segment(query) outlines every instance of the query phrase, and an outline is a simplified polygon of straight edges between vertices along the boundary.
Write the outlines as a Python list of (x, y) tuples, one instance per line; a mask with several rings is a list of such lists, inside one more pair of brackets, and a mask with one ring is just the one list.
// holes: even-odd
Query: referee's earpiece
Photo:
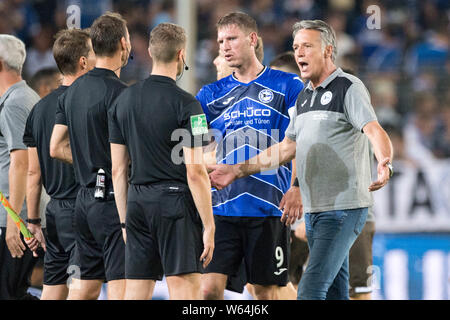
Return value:
[(184, 57), (182, 57), (183, 64), (184, 66), (184, 68), (187, 72), (189, 69), (189, 68), (185, 62), (184, 59)]

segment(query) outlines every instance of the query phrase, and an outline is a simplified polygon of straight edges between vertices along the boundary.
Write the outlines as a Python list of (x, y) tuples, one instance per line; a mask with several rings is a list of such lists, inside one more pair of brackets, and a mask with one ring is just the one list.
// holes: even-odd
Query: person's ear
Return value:
[(127, 51), (127, 43), (125, 37), (122, 37), (120, 40), (121, 46), (121, 50), (123, 51)]
[(258, 37), (256, 32), (252, 32), (249, 34), (250, 40), (250, 44), (254, 47), (256, 48), (258, 40)]
[(81, 56), (79, 60), (79, 65), (81, 70), (83, 70), (87, 68), (87, 58), (85, 56)]
[(331, 59), (333, 51), (333, 47), (331, 45), (327, 45), (325, 49), (324, 56), (325, 54), (325, 58), (329, 58)]

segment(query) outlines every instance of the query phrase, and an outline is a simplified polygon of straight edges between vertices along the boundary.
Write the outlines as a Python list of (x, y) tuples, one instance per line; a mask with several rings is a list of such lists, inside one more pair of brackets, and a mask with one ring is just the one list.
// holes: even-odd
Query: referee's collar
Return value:
[[(342, 70), (339, 66), (335, 71), (326, 78), (320, 85), (316, 87), (316, 89), (320, 87), (325, 88), (329, 85), (328, 84), (332, 82), (336, 77), (342, 73), (344, 72)], [(311, 81), (309, 81), (307, 86), (306, 89), (312, 91), (314, 90), (312, 87)]]
[(153, 75), (151, 74), (148, 79), (154, 81), (166, 83), (172, 84), (176, 84), (176, 81), (173, 79), (167, 76), (161, 75)]
[(109, 76), (117, 78), (119, 78), (114, 71), (110, 70), (111, 69), (101, 68), (96, 67), (89, 72), (91, 75), (98, 76)]

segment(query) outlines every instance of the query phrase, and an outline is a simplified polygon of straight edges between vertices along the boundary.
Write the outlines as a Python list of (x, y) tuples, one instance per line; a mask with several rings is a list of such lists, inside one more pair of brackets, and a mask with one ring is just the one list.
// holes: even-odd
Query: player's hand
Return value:
[(210, 227), (206, 228), (206, 226), (203, 232), (203, 241), (204, 249), (200, 257), (200, 261), (204, 262), (203, 263), (203, 268), (205, 268), (208, 266), (212, 259), (214, 250), (214, 243), (215, 229), (214, 227)]
[(390, 177), (390, 173), (389, 169), (386, 164), (391, 160), (388, 158), (386, 158), (384, 159), (378, 163), (377, 170), (377, 180), (372, 183), (368, 188), (370, 192), (378, 190), (384, 186), (385, 185), (386, 185)]
[(21, 239), (20, 235), (20, 231), (14, 224), (14, 222), (10, 223), (8, 222), (6, 230), (5, 239), (8, 248), (13, 258), (22, 258), (26, 249), (25, 245)]
[(219, 190), (223, 189), (230, 184), (236, 179), (237, 175), (236, 171), (235, 166), (223, 164), (219, 164), (213, 165), (207, 165), (207, 168), (211, 182), (211, 185)]
[(45, 238), (43, 234), (41, 225), (29, 224), (28, 223), (27, 228), (34, 236), (34, 238), (30, 239), (29, 240), (25, 239), (25, 242), (30, 250), (33, 252), (33, 257), (38, 257), (37, 250), (41, 246), (45, 252), (46, 250), (46, 245)]
[(301, 200), (300, 188), (295, 186), (291, 186), (291, 187), (284, 195), (280, 203), (279, 208), (283, 213), (280, 220), (287, 226), (295, 223), (296, 219), (300, 219), (302, 217), (303, 211), (302, 198)]

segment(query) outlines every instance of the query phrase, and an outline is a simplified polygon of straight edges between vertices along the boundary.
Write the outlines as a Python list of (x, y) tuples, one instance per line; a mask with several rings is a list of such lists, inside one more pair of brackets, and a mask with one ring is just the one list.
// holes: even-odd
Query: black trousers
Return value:
[[(0, 300), (15, 300), (30, 299), (30, 295), (26, 293), (30, 285), (30, 278), (34, 267), (38, 258), (34, 258), (32, 253), (27, 246), (22, 258), (12, 258), (12, 257), (5, 241), (6, 229), (7, 228), (1, 227), (0, 242)], [(23, 240), (22, 236), (21, 234), (22, 242)]]

